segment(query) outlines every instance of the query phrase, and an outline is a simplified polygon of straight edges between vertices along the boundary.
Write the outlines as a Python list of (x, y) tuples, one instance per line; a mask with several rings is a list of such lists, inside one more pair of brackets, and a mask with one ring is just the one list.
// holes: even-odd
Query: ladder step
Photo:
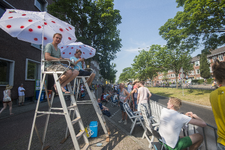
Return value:
[(85, 132), (86, 134), (85, 130), (81, 130), (76, 136), (76, 137), (78, 141)]
[(89, 146), (89, 143), (86, 143), (84, 147), (83, 146), (82, 150), (87, 150)]
[(71, 121), (73, 125), (78, 122), (81, 118), (82, 117), (77, 117), (77, 118)]
[(50, 114), (61, 115), (65, 115), (65, 113), (61, 112), (56, 112), (42, 111), (36, 111), (36, 113), (46, 114)]
[(72, 108), (77, 107), (77, 104), (74, 104), (72, 105), (68, 107), (67, 106), (68, 110), (70, 109), (74, 109)]

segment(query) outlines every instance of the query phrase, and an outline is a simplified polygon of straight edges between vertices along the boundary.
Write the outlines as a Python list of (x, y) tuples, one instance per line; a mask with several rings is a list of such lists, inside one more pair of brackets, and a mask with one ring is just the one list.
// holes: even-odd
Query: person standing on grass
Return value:
[(19, 106), (23, 105), (22, 106), (24, 105), (25, 97), (25, 89), (23, 87), (23, 83), (21, 83), (21, 84), (18, 88), (18, 100), (19, 98), (18, 106)]
[(122, 113), (122, 119), (118, 122), (120, 123), (124, 122), (124, 125), (128, 124), (127, 123), (127, 115), (124, 109), (123, 104), (124, 103), (129, 99), (130, 95), (126, 89), (125, 88), (124, 84), (122, 82), (119, 87), (120, 91), (119, 97), (120, 103), (119, 103)]
[(217, 124), (217, 132), (218, 136), (217, 143), (217, 150), (224, 150), (225, 148), (225, 108), (224, 110), (225, 106), (225, 62), (219, 62), (219, 60), (215, 60), (215, 62), (212, 67), (213, 73), (214, 76), (218, 84), (221, 85), (221, 86), (212, 92), (211, 91), (210, 97), (210, 101), (212, 108), (216, 124)]
[(145, 105), (148, 110), (148, 114), (150, 114), (150, 109), (148, 103), (149, 100), (152, 95), (148, 89), (149, 88), (144, 87), (144, 81), (140, 81), (138, 84), (139, 88), (138, 89), (138, 94), (137, 99), (138, 111), (142, 111), (141, 110), (140, 108), (141, 104)]

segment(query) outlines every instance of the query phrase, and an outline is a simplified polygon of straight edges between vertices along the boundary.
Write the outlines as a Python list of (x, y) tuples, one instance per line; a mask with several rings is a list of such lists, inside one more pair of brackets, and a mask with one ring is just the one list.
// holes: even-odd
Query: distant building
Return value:
[[(208, 63), (210, 63), (210, 72), (212, 75), (212, 66), (215, 59), (218, 59), (220, 61), (225, 61), (225, 57), (224, 59), (225, 53), (225, 46), (211, 51), (211, 54), (207, 55), (208, 61)], [(191, 62), (193, 65), (193, 70), (189, 71), (188, 76), (186, 76), (190, 79), (203, 79), (200, 75), (200, 57), (196, 56), (192, 58)], [(169, 70), (166, 76), (167, 81), (170, 82), (174, 82), (176, 81), (175, 72), (174, 74), (173, 70)], [(158, 72), (158, 76), (154, 78), (154, 81), (158, 83), (165, 81), (164, 78), (165, 78), (163, 73), (162, 72)], [(181, 73), (179, 73), (178, 77), (178, 81), (180, 81), (182, 77)], [(186, 78), (185, 76), (184, 78)]]

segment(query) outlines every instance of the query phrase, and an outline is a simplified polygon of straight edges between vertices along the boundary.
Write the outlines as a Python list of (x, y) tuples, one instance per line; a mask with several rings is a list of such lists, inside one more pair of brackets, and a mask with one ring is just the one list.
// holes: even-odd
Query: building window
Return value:
[(200, 70), (198, 68), (196, 71), (196, 74), (200, 74)]
[(4, 86), (8, 84), (13, 86), (14, 80), (14, 70), (15, 62), (13, 60), (3, 59), (5, 58), (0, 58), (0, 83), (1, 86)]
[(199, 66), (200, 64), (199, 60), (198, 62), (197, 60), (195, 63), (195, 66)]
[(31, 43), (31, 46), (36, 48), (40, 50), (41, 50), (41, 45)]
[(215, 59), (216, 61), (217, 57), (218, 56), (214, 56), (213, 58), (212, 56), (213, 61), (213, 63)]
[(26, 67), (25, 80), (29, 80), (33, 81), (40, 78), (40, 62), (35, 61), (30, 59), (26, 59)]
[(223, 55), (219, 55), (218, 57), (219, 61), (223, 61)]
[(47, 11), (47, 8), (46, 8), (48, 4), (49, 3), (45, 0), (35, 0), (34, 3), (35, 6), (41, 11)]
[(190, 71), (189, 70), (189, 75), (194, 75), (194, 70)]
[(6, 11), (4, 7), (0, 5), (0, 17), (2, 17), (2, 16), (5, 12)]

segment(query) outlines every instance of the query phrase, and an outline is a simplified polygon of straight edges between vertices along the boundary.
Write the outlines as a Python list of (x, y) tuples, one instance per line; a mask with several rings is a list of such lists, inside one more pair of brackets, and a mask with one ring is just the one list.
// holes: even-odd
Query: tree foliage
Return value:
[(205, 78), (206, 79), (210, 78), (211, 76), (209, 66), (210, 68), (210, 65), (207, 60), (207, 53), (202, 52), (201, 56), (200, 57), (200, 73), (201, 77)]
[(134, 80), (135, 76), (135, 73), (132, 67), (127, 67), (126, 69), (125, 67), (119, 77), (119, 82), (127, 82), (131, 80)]
[(108, 80), (110, 80), (110, 83), (115, 83), (117, 70), (115, 69), (116, 65), (117, 64), (112, 63), (110, 66), (110, 70), (108, 74), (109, 75)]
[(75, 33), (77, 40), (93, 47), (96, 48), (96, 54), (93, 59), (99, 61), (100, 70), (100, 74), (106, 79), (110, 79), (110, 76), (108, 76), (111, 66), (109, 62), (116, 58), (116, 52), (120, 51), (121, 45), (121, 40), (119, 37), (119, 31), (117, 27), (121, 22), (121, 18), (119, 10), (114, 9), (113, 0), (100, 0), (96, 1), (86, 0), (52, 0), (54, 1), (48, 8), (49, 13), (57, 17), (58, 18), (67, 22), (74, 26), (76, 30)]
[[(206, 50), (214, 49), (219, 46), (223, 45), (225, 42), (225, 32), (224, 34), (225, 20), (224, 18), (225, 14), (225, 0), (214, 0), (216, 1), (208, 0), (175, 0), (178, 4), (177, 7), (183, 7), (183, 11), (178, 11), (175, 17), (168, 20), (164, 25), (159, 28), (160, 32), (159, 33), (167, 42), (168, 47), (173, 49), (176, 48), (184, 49), (188, 49), (193, 52), (199, 45), (203, 44)], [(223, 27), (223, 31), (221, 30)]]
[[(142, 80), (146, 81), (147, 79), (151, 79), (152, 82), (154, 80), (152, 79), (158, 75), (158, 74), (156, 73), (160, 71), (159, 64), (157, 57), (156, 57), (161, 49), (161, 46), (159, 45), (152, 45), (148, 51), (144, 50), (139, 51), (139, 55), (135, 56), (134, 61), (134, 63), (132, 65), (134, 69), (137, 74), (136, 73), (136, 78), (140, 79), (138, 80)], [(151, 85), (153, 86), (153, 82)]]
[[(175, 73), (176, 79), (176, 88), (178, 88), (178, 76), (180, 72), (182, 66), (186, 73), (187, 72), (193, 69), (193, 67), (191, 63), (190, 63), (192, 58), (191, 57), (189, 52), (188, 51), (184, 51), (180, 49), (170, 49), (166, 47), (165, 47), (161, 49), (160, 54), (159, 52), (162, 62), (161, 60), (161, 68), (164, 68), (166, 70), (171, 70)], [(163, 61), (162, 59), (163, 57)]]

